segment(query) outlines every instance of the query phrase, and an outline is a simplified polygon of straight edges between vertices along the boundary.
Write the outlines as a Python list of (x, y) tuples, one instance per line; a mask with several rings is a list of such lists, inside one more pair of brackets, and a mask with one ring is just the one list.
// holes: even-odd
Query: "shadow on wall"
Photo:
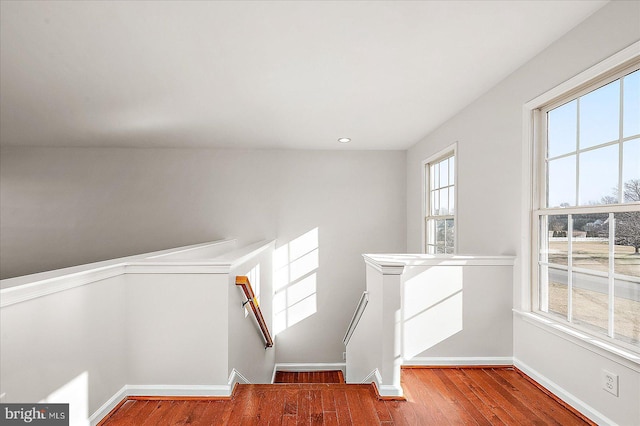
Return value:
[(316, 288), (317, 278), (317, 272), (319, 265), (319, 251), (318, 228), (316, 227), (286, 244), (276, 249), (274, 256), (274, 296), (273, 301), (274, 323), (274, 331), (275, 335), (311, 316), (317, 312)]
[(463, 266), (448, 266), (446, 267), (430, 267), (425, 270), (420, 270), (404, 281), (402, 324), (403, 330), (403, 352), (405, 359), (410, 359), (430, 348), (460, 332), (463, 330)]

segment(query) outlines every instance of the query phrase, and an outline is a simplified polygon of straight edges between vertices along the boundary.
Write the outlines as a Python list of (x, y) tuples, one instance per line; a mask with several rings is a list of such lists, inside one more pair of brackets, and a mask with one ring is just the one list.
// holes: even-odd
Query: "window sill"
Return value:
[(525, 321), (555, 335), (613, 361), (640, 373), (640, 353), (612, 344), (602, 339), (588, 333), (574, 329), (566, 325), (547, 317), (534, 312), (529, 312), (513, 309), (513, 312)]

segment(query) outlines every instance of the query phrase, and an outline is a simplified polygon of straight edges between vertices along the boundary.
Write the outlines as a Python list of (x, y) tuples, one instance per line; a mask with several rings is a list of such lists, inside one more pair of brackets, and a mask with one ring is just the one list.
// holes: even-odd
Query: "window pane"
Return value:
[(550, 268), (544, 268), (548, 270), (548, 312), (558, 314), (566, 318), (568, 310), (567, 308), (568, 304), (568, 295), (567, 278), (568, 272), (565, 270), (557, 269), (549, 267)]
[(434, 189), (435, 177), (435, 167), (430, 165), (426, 166), (429, 167), (429, 184), (428, 186), (430, 190), (433, 190)]
[(614, 332), (616, 338), (621, 338), (627, 342), (636, 344), (640, 342), (640, 280), (620, 279), (616, 279), (614, 293), (615, 297), (614, 302)]
[(432, 172), (433, 170), (431, 184), (431, 189), (435, 189), (439, 187), (439, 164), (434, 164), (432, 167)]
[(439, 204), (439, 195), (437, 190), (435, 191), (431, 191), (431, 215), (436, 215), (438, 214)]
[(447, 219), (446, 222), (445, 243), (446, 247), (449, 248), (453, 248), (454, 246), (454, 238), (455, 234), (454, 221), (453, 219)]
[(557, 207), (574, 206), (576, 201), (576, 155), (550, 161), (548, 163), (548, 207)]
[(453, 215), (455, 211), (455, 187), (450, 187), (449, 190), (449, 214)]
[(581, 97), (579, 106), (580, 126), (579, 147), (582, 149), (619, 139), (620, 90), (620, 81), (617, 80)]
[(435, 241), (437, 245), (444, 245), (445, 239), (445, 220), (435, 220), (435, 225), (436, 229), (435, 232), (436, 238), (435, 236)]
[(619, 146), (616, 144), (580, 154), (579, 159), (579, 201), (580, 205), (607, 204), (609, 197), (613, 196), (617, 197), (618, 176), (619, 164)]
[(548, 112), (548, 153), (547, 157), (550, 158), (571, 152), (575, 152), (577, 148), (576, 137), (577, 139), (577, 101), (575, 100)]
[[(608, 213), (602, 214), (589, 214), (573, 215), (572, 264), (574, 268), (584, 268), (607, 273), (609, 269), (609, 232)], [(603, 281), (607, 282), (606, 277)]]
[(606, 333), (608, 326), (608, 278), (574, 272), (572, 280), (572, 322), (587, 326), (599, 332)]
[(640, 70), (639, 70), (624, 77), (623, 84), (623, 100), (624, 104), (623, 117), (623, 137), (629, 137), (640, 133)]
[(546, 232), (540, 236), (546, 240), (541, 242), (541, 247), (540, 260), (544, 262), (568, 266), (568, 238), (567, 234), (568, 226), (568, 215), (553, 215), (547, 217), (547, 228)]
[(449, 185), (448, 180), (449, 173), (448, 166), (448, 159), (441, 162), (440, 163), (440, 187), (448, 186)]
[(450, 185), (454, 185), (455, 181), (454, 174), (455, 176), (454, 170), (455, 166), (454, 163), (454, 157), (450, 157), (449, 160), (449, 183)]
[(448, 189), (445, 188), (440, 190), (440, 207), (439, 214), (441, 215), (445, 215), (449, 214), (448, 211)]
[(615, 213), (615, 238), (614, 259), (614, 269), (615, 273), (640, 278), (640, 212)]
[(434, 245), (436, 236), (435, 229), (435, 220), (428, 220), (427, 223), (427, 244), (432, 245)]
[(640, 139), (629, 140), (623, 143), (623, 169), (622, 173), (623, 183), (623, 198), (625, 202), (629, 202), (640, 201)]

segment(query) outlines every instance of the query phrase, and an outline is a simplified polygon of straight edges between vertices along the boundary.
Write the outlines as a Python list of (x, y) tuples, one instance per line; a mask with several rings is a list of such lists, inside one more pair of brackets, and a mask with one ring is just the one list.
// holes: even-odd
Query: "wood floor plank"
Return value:
[(205, 412), (211, 403), (211, 401), (204, 400), (202, 401), (194, 401), (188, 404), (191, 409), (186, 411), (186, 416), (183, 420), (183, 424), (195, 425), (197, 426), (207, 424), (212, 424), (206, 422)]
[(325, 412), (327, 411), (323, 412), (323, 425), (328, 426), (336, 426), (340, 423), (338, 423), (337, 414), (335, 411), (331, 412)]
[(482, 415), (491, 425), (497, 426), (506, 424), (494, 411), (491, 407), (484, 403), (484, 402), (476, 393), (472, 385), (471, 387), (465, 377), (458, 371), (452, 371), (445, 375), (452, 384), (454, 386), (464, 393), (465, 397)]
[(242, 417), (245, 411), (245, 409), (250, 400), (253, 396), (253, 388), (251, 387), (238, 386), (238, 391), (233, 395), (232, 402), (232, 410), (229, 416), (229, 425), (240, 425), (242, 421)]
[(443, 370), (436, 370), (438, 369), (432, 371), (441, 384), (440, 389), (444, 389), (450, 396), (452, 401), (454, 401), (466, 411), (475, 421), (479, 426), (492, 426), (489, 420), (485, 418), (484, 414), (475, 406), (467, 396), (467, 394), (471, 394), (471, 392), (465, 389), (461, 390), (449, 378), (450, 374), (446, 374)]
[(285, 399), (286, 394), (281, 387), (276, 387), (269, 392), (269, 397), (265, 399), (265, 406), (260, 408), (260, 412), (264, 413), (260, 418), (266, 420), (265, 424), (274, 425), (281, 425), (284, 411)]
[(187, 417), (186, 411), (190, 409), (190, 405), (185, 401), (177, 401), (175, 405), (170, 410), (166, 418), (164, 419), (164, 423), (170, 425), (174, 425), (183, 424), (182, 421)]
[(483, 370), (478, 369), (472, 370), (470, 369), (463, 372), (475, 381), (488, 395), (492, 399), (496, 405), (504, 407), (509, 407), (508, 412), (511, 417), (513, 417), (518, 424), (544, 424), (544, 422), (527, 409), (520, 404), (517, 406), (512, 405), (515, 398), (510, 396), (506, 396), (500, 391), (504, 390), (495, 381), (485, 374)]
[[(413, 418), (415, 419), (415, 413), (413, 413), (413, 405), (416, 404), (408, 405), (412, 403), (408, 401), (383, 401), (388, 410), (390, 414), (394, 425), (408, 426), (412, 424), (409, 419)], [(414, 424), (416, 420), (413, 420)], [(425, 424), (429, 424), (427, 421)]]
[(484, 407), (489, 410), (505, 424), (511, 425), (512, 424), (517, 424), (516, 419), (504, 408), (493, 399), (489, 393), (482, 388), (482, 384), (475, 381), (466, 374), (466, 370), (452, 370), (452, 375), (457, 376), (482, 402)]
[(323, 425), (323, 415), (322, 396), (321, 389), (316, 390), (311, 390), (309, 394), (310, 396), (310, 425)]
[[(544, 391), (522, 373), (511, 369), (476, 368), (431, 368), (427, 369), (403, 369), (401, 378), (407, 401), (378, 400), (373, 385), (351, 385), (335, 383), (302, 383), (267, 385), (238, 385), (230, 399), (187, 399), (183, 398), (154, 400), (150, 397), (133, 397), (123, 403), (101, 422), (101, 426), (152, 425), (187, 425), (191, 426), (220, 425), (416, 425), (422, 426), (456, 424), (485, 426), (502, 425), (594, 425), (574, 413)], [(297, 380), (325, 382), (339, 378), (338, 372), (295, 372)], [(292, 376), (277, 376), (285, 381)]]
[(336, 406), (335, 402), (334, 393), (330, 388), (326, 388), (321, 390), (322, 406), (323, 412), (336, 412)]
[(310, 409), (309, 405), (310, 405), (309, 395), (310, 391), (305, 389), (301, 389), (298, 393), (298, 397), (297, 408), (298, 408), (297, 415), (297, 419), (296, 423), (298, 426), (310, 424)]
[(141, 419), (145, 419), (150, 416), (155, 409), (159, 401), (136, 401), (140, 408), (137, 413), (135, 418), (132, 418), (128, 421), (123, 424), (123, 426), (137, 426), (141, 424)]
[(298, 398), (297, 391), (288, 386), (284, 391), (284, 395), (285, 397), (283, 410), (283, 416), (290, 416), (297, 417), (297, 404)]
[(170, 414), (170, 409), (176, 407), (176, 401), (168, 400), (161, 400), (163, 401), (158, 401), (158, 403), (154, 409), (150, 414), (141, 424), (142, 426), (163, 424), (165, 419)]
[(408, 400), (415, 403), (412, 407), (413, 409), (402, 413), (408, 423), (417, 422), (417, 418), (421, 419), (425, 422), (429, 424), (450, 425), (449, 421), (431, 394), (425, 387), (421, 379), (417, 376), (417, 372), (412, 369), (403, 371), (403, 383), (406, 384), (405, 394)]
[(344, 383), (344, 377), (341, 370), (329, 370), (325, 371), (294, 372), (277, 371), (274, 377), (274, 383)]
[(520, 399), (523, 403), (528, 404), (530, 409), (535, 410), (541, 414), (543, 418), (551, 424), (570, 425), (576, 425), (583, 424), (582, 420), (570, 411), (536, 387), (533, 383), (521, 376), (516, 371), (508, 371), (494, 370), (494, 377), (504, 388), (511, 389), (513, 394)]
[(369, 398), (373, 404), (373, 408), (375, 411), (378, 418), (382, 423), (387, 422), (391, 422), (393, 421), (390, 413), (384, 400), (378, 399), (376, 395), (375, 390), (372, 385), (368, 390), (364, 390), (369, 392)]
[(346, 395), (352, 420), (354, 424), (371, 425), (378, 425), (379, 423), (376, 415), (365, 407), (361, 398), (360, 388), (354, 387), (346, 391)]
[(351, 415), (347, 400), (345, 391), (343, 389), (339, 389), (333, 392), (336, 409), (338, 424), (343, 425), (348, 425), (353, 424), (353, 420), (351, 419)]

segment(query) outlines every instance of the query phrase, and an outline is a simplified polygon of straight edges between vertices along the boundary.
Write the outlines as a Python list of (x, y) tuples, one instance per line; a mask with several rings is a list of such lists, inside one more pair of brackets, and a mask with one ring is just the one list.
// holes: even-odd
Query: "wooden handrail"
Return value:
[(245, 295), (247, 298), (243, 305), (249, 303), (252, 311), (265, 340), (265, 348), (272, 347), (273, 345), (273, 341), (270, 335), (268, 328), (261, 311), (259, 305), (247, 276), (236, 276), (236, 285), (241, 286)]

